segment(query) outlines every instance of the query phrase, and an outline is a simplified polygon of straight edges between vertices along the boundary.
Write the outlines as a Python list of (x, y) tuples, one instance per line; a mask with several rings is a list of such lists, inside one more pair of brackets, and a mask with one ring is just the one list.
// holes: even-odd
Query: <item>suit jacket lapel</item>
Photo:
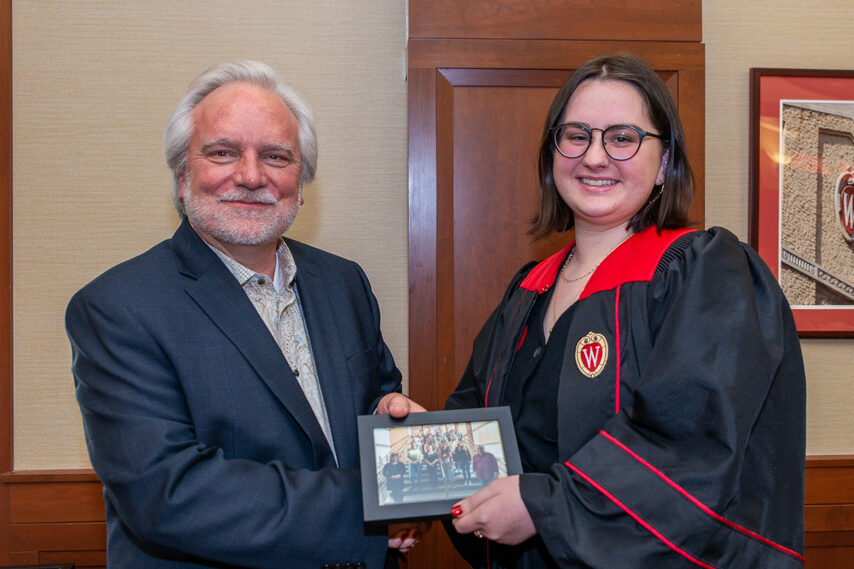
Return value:
[(280, 349), (250, 301), (232, 274), (195, 232), (185, 219), (172, 240), (180, 271), (193, 278), (186, 288), (186, 292), (245, 357), (249, 364), (301, 427), (311, 442), (317, 463), (321, 466), (335, 465), (331, 450), (308, 402)]
[(318, 377), (331, 426), (338, 462), (341, 467), (355, 467), (357, 463), (357, 434), (354, 428), (356, 423), (349, 369), (341, 340), (334, 310), (328, 294), (329, 280), (323, 278), (320, 268), (310, 256), (302, 255), (298, 247), (290, 247), (297, 267), (296, 279), (298, 292), (310, 340)]

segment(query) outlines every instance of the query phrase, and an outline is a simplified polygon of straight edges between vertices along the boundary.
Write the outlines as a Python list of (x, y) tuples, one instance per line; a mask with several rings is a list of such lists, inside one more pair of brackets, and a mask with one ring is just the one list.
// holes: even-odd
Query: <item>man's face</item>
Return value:
[(299, 138), (296, 119), (278, 95), (262, 87), (242, 82), (233, 82), (216, 89), (202, 100), (192, 111), (194, 130), (189, 144), (187, 174), (179, 176), (179, 195), (183, 200), (187, 216), (191, 224), (204, 239), (226, 250), (230, 249), (229, 245), (250, 246), (275, 242), (293, 223), (301, 203)]

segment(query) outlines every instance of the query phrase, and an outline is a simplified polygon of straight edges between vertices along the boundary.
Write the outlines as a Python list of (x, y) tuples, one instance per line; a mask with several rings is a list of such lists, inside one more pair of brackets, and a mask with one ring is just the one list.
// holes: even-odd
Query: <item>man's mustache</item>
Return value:
[(267, 205), (274, 205), (277, 201), (275, 197), (267, 190), (262, 189), (250, 191), (234, 188), (221, 195), (216, 198), (218, 202), (226, 202), (237, 201), (249, 203), (255, 203)]

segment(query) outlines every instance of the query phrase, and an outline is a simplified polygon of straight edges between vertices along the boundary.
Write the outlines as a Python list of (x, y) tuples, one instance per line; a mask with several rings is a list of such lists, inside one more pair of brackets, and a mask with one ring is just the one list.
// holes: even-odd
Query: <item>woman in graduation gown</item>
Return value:
[(468, 368), (446, 405), (450, 409), (510, 405), (525, 473), (497, 480), (454, 506), (450, 534), (458, 549), (474, 567), (542, 567), (663, 569), (696, 567), (738, 569), (802, 567), (803, 557), (803, 489), (805, 438), (805, 375), (792, 313), (774, 277), (756, 253), (725, 229), (686, 230), (693, 185), (680, 118), (667, 88), (649, 66), (631, 55), (597, 58), (579, 68), (558, 92), (548, 113), (538, 158), (542, 201), (531, 232), (538, 237), (575, 227), (574, 240), (547, 260), (522, 266), (475, 340)]

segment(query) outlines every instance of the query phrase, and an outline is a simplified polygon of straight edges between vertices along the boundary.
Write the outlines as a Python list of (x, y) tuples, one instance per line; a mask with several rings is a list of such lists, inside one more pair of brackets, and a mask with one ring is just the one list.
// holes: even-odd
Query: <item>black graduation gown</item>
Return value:
[[(574, 308), (559, 378), (557, 423), (559, 460), (548, 472), (523, 474), (519, 480), (522, 497), (551, 559), (560, 567), (659, 569), (696, 567), (738, 569), (802, 567), (805, 430), (805, 376), (798, 338), (791, 311), (773, 275), (755, 252), (726, 230), (656, 232), (653, 227), (627, 240), (598, 267)], [(447, 408), (510, 405), (503, 388), (536, 296), (552, 286), (570, 246), (545, 261), (523, 267), (475, 340), (471, 360), (455, 392), (448, 399)], [(524, 545), (517, 548), (491, 547), (492, 567), (546, 566), (521, 555)], [(455, 544), (474, 567), (484, 567), (484, 542), (457, 534), (448, 526)]]

